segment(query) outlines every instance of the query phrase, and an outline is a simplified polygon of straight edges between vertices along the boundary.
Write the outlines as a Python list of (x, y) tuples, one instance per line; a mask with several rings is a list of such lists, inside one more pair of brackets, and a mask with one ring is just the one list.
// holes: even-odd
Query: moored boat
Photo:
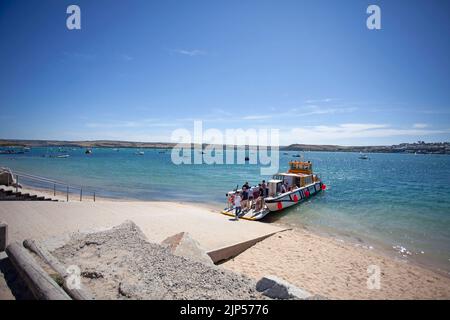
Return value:
[[(260, 210), (255, 210), (255, 203), (251, 204), (239, 217), (240, 218), (251, 220), (260, 220), (270, 213), (280, 211), (292, 206), (296, 205), (327, 188), (326, 186), (317, 175), (313, 173), (312, 164), (310, 161), (290, 161), (288, 173), (276, 173), (267, 184), (267, 188), (263, 197), (263, 204)], [(223, 210), (222, 213), (230, 216), (234, 216), (234, 206), (230, 200), (228, 200), (228, 207)], [(237, 193), (242, 194), (242, 189), (231, 191), (227, 193), (227, 198), (232, 199)], [(250, 192), (254, 190), (259, 187), (251, 187)]]
[(270, 212), (282, 210), (297, 204), (303, 201), (325, 189), (326, 187), (318, 176), (313, 173), (312, 164), (310, 161), (291, 161), (289, 164), (289, 169), (287, 173), (279, 173), (273, 176), (272, 180), (268, 181), (269, 192), (268, 193), (268, 197), (264, 199), (265, 204)]
[(359, 157), (358, 158), (362, 160), (367, 160), (370, 158), (365, 154), (360, 153)]

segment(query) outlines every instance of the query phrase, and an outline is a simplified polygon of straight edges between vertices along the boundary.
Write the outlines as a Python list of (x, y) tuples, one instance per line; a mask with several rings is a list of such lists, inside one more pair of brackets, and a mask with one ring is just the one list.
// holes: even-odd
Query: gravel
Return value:
[(131, 221), (127, 221), (122, 224), (109, 230), (87, 234), (74, 234), (65, 245), (52, 252), (59, 260), (67, 266), (74, 265), (78, 266), (81, 272), (81, 281), (96, 299), (242, 299), (266, 299), (256, 289), (256, 282), (243, 275), (226, 270), (219, 266), (211, 266), (183, 257), (172, 254), (169, 249), (159, 244), (148, 242), (145, 236), (137, 226)]

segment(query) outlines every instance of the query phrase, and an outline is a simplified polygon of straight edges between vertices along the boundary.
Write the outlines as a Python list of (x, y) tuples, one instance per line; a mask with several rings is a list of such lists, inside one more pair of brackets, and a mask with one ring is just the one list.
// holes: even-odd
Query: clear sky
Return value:
[[(204, 128), (277, 128), (281, 130), (281, 143), (327, 143), (347, 145), (373, 145), (418, 141), (450, 141), (450, 1), (391, 1), (209, 0), (154, 0), (150, 1), (56, 0), (27, 1), (21, 0), (0, 0), (0, 138), (89, 140), (98, 139), (143, 141), (170, 141), (170, 133), (177, 128), (193, 129), (193, 119), (204, 120)], [(67, 30), (66, 25), (66, 9), (72, 3), (81, 7), (81, 30)], [(367, 6), (375, 3), (381, 7), (381, 30), (367, 30)]]

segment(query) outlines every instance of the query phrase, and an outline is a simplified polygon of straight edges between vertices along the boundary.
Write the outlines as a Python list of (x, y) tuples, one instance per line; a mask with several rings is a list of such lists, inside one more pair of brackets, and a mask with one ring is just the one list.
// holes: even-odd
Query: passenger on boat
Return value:
[(287, 184), (285, 181), (281, 186), (281, 193), (286, 193), (287, 191)]
[(243, 188), (242, 195), (242, 209), (243, 211), (247, 210), (248, 206), (248, 201), (249, 203), (248, 198), (249, 200), (248, 196), (248, 192), (247, 188)]
[(228, 194), (228, 198), (227, 199), (228, 201), (227, 206), (228, 204), (228, 209), (231, 210), (233, 208), (234, 204), (234, 195), (232, 194)]
[(265, 181), (266, 180), (262, 180), (262, 185), (261, 183), (263, 191), (263, 196), (264, 198), (267, 197), (268, 193), (268, 190), (267, 185)]
[(258, 187), (255, 187), (251, 190), (253, 190), (252, 195), (253, 193), (253, 199), (256, 200), (257, 200), (260, 194), (260, 191)]
[(263, 202), (264, 198), (263, 199), (262, 193), (256, 198), (254, 211), (257, 212), (261, 211), (261, 210), (263, 206)]
[(255, 210), (256, 212), (261, 210), (264, 205), (265, 191), (263, 188), (262, 184), (259, 184), (258, 194), (257, 201), (257, 206), (259, 202), (259, 210), (256, 210), (256, 204), (255, 206)]
[(258, 187), (259, 194), (258, 196), (264, 197), (264, 190), (261, 183), (258, 185), (259, 189)]
[(240, 214), (242, 210), (241, 205), (241, 197), (240, 193), (236, 193), (236, 196), (234, 197), (235, 213), (235, 217), (237, 221), (239, 218), (239, 214)]
[(247, 207), (249, 211), (252, 208), (253, 204), (254, 197), (253, 194), (253, 189), (254, 188), (250, 187), (248, 189), (247, 187), (248, 197), (248, 203)]

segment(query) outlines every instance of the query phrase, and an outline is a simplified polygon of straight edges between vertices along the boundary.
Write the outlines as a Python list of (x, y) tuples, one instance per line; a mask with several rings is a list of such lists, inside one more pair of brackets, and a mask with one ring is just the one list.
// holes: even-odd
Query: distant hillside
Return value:
[(8, 140), (0, 139), (0, 146), (12, 146), (35, 147), (52, 147), (56, 146), (73, 147), (80, 147), (87, 148), (100, 147), (123, 148), (171, 148), (176, 144), (170, 143), (151, 143), (141, 142), (119, 141), (102, 140), (86, 141), (68, 141), (46, 140)]
[(340, 152), (352, 152), (375, 153), (407, 153), (430, 154), (450, 154), (450, 142), (427, 143), (420, 141), (416, 143), (403, 143), (398, 145), (384, 146), (349, 146), (327, 145), (316, 145), (294, 144), (280, 148), (280, 150), (291, 151), (317, 151)]
[[(280, 151), (316, 151), (339, 152), (352, 152), (375, 153), (407, 153), (430, 154), (450, 154), (450, 142), (445, 142), (427, 143), (421, 141), (414, 143), (404, 143), (396, 145), (386, 146), (349, 146), (327, 145), (318, 145), (296, 144), (280, 147)], [(112, 141), (108, 140), (80, 141), (67, 141), (45, 140), (12, 140), (0, 139), (0, 146), (47, 147), (63, 146), (70, 147), (77, 147), (88, 148), (99, 147), (122, 148), (171, 148), (176, 144), (172, 143), (150, 142)]]

